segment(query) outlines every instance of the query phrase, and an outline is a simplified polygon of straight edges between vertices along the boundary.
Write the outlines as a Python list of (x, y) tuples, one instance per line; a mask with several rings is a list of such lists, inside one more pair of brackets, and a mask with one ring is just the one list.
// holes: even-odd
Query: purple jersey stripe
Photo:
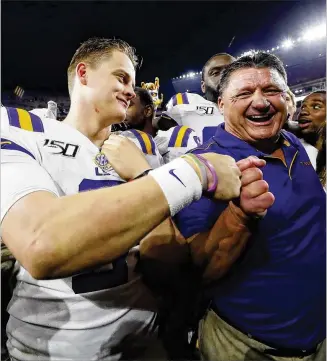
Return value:
[(36, 132), (44, 132), (44, 129), (43, 124), (41, 118), (34, 114), (29, 112), (29, 116), (30, 115), (33, 128), (33, 131)]
[(188, 97), (187, 98), (187, 93), (182, 93), (183, 104), (189, 104)]
[(189, 127), (185, 132), (184, 136), (183, 137), (182, 143), (182, 147), (186, 147), (191, 133), (192, 131), (191, 127), (190, 129)]
[(131, 131), (135, 136), (138, 140), (141, 146), (143, 153), (147, 154), (147, 151), (145, 143), (142, 137), (138, 131), (134, 129), (130, 129), (129, 131)]
[(175, 127), (171, 137), (169, 141), (168, 147), (174, 147), (179, 131), (181, 128), (181, 126), (176, 126), (178, 127)]
[(150, 135), (149, 137), (151, 145), (151, 152), (153, 155), (157, 155), (156, 154), (155, 148), (156, 149), (155, 143), (152, 137)]
[(177, 104), (177, 95), (175, 94), (172, 99), (173, 101), (173, 106), (176, 106)]
[(21, 146), (10, 140), (3, 138), (1, 138), (1, 149), (6, 150), (14, 150), (18, 151), (23, 152), (28, 155), (35, 159), (34, 155), (30, 152)]
[(16, 127), (20, 128), (19, 117), (18, 113), (16, 109), (17, 108), (13, 108), (10, 107), (6, 108), (8, 114), (9, 122), (10, 125)]

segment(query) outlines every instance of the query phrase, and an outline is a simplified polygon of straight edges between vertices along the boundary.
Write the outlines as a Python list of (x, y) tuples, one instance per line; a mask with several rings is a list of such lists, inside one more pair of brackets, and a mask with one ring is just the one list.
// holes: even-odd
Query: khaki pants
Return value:
[(271, 348), (259, 342), (237, 330), (224, 321), (213, 311), (209, 310), (205, 317), (200, 321), (199, 330), (199, 347), (202, 360), (213, 361), (269, 361), (273, 360), (278, 361), (326, 361), (326, 340), (319, 345), (316, 352), (310, 355), (298, 357), (282, 357), (274, 356), (264, 353), (264, 351)]

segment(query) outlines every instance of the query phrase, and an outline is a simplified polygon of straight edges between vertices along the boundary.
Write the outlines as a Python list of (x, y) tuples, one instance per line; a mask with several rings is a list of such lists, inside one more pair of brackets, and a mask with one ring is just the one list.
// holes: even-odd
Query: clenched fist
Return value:
[[(205, 153), (200, 155), (208, 160), (212, 164), (215, 169), (218, 179), (218, 184), (216, 190), (214, 194), (214, 198), (218, 200), (230, 200), (239, 197), (240, 193), (241, 183), (241, 172), (233, 158), (229, 156), (212, 153)], [(210, 172), (207, 172), (208, 178), (208, 185), (210, 189), (212, 182), (212, 178)]]
[(263, 180), (263, 173), (259, 168), (264, 166), (267, 163), (263, 160), (253, 156), (251, 156), (236, 163), (242, 173), (241, 183), (242, 183), (239, 206), (245, 214), (263, 217), (267, 213), (267, 209), (273, 205), (275, 199), (273, 194), (269, 190), (269, 186), (267, 182)]
[(130, 140), (123, 136), (111, 134), (108, 140), (105, 141), (102, 147), (101, 151), (105, 154), (108, 159), (110, 164), (120, 177), (125, 180), (129, 180), (133, 179), (145, 171), (151, 168), (144, 155), (140, 149)]

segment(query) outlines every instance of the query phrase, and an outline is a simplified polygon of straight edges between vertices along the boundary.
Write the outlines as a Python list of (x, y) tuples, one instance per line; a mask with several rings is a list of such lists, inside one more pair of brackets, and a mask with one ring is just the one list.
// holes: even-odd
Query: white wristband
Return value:
[(171, 216), (175, 215), (182, 209), (194, 201), (200, 199), (202, 194), (202, 184), (195, 170), (188, 164), (186, 160), (178, 158), (167, 164), (155, 169), (149, 173), (160, 186), (167, 200), (170, 210)]

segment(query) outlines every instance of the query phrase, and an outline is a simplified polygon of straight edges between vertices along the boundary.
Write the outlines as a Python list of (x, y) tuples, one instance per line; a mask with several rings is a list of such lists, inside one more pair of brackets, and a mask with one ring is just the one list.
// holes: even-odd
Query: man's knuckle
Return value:
[(262, 188), (266, 193), (269, 189), (269, 185), (266, 181), (262, 180), (261, 182), (262, 186)]

